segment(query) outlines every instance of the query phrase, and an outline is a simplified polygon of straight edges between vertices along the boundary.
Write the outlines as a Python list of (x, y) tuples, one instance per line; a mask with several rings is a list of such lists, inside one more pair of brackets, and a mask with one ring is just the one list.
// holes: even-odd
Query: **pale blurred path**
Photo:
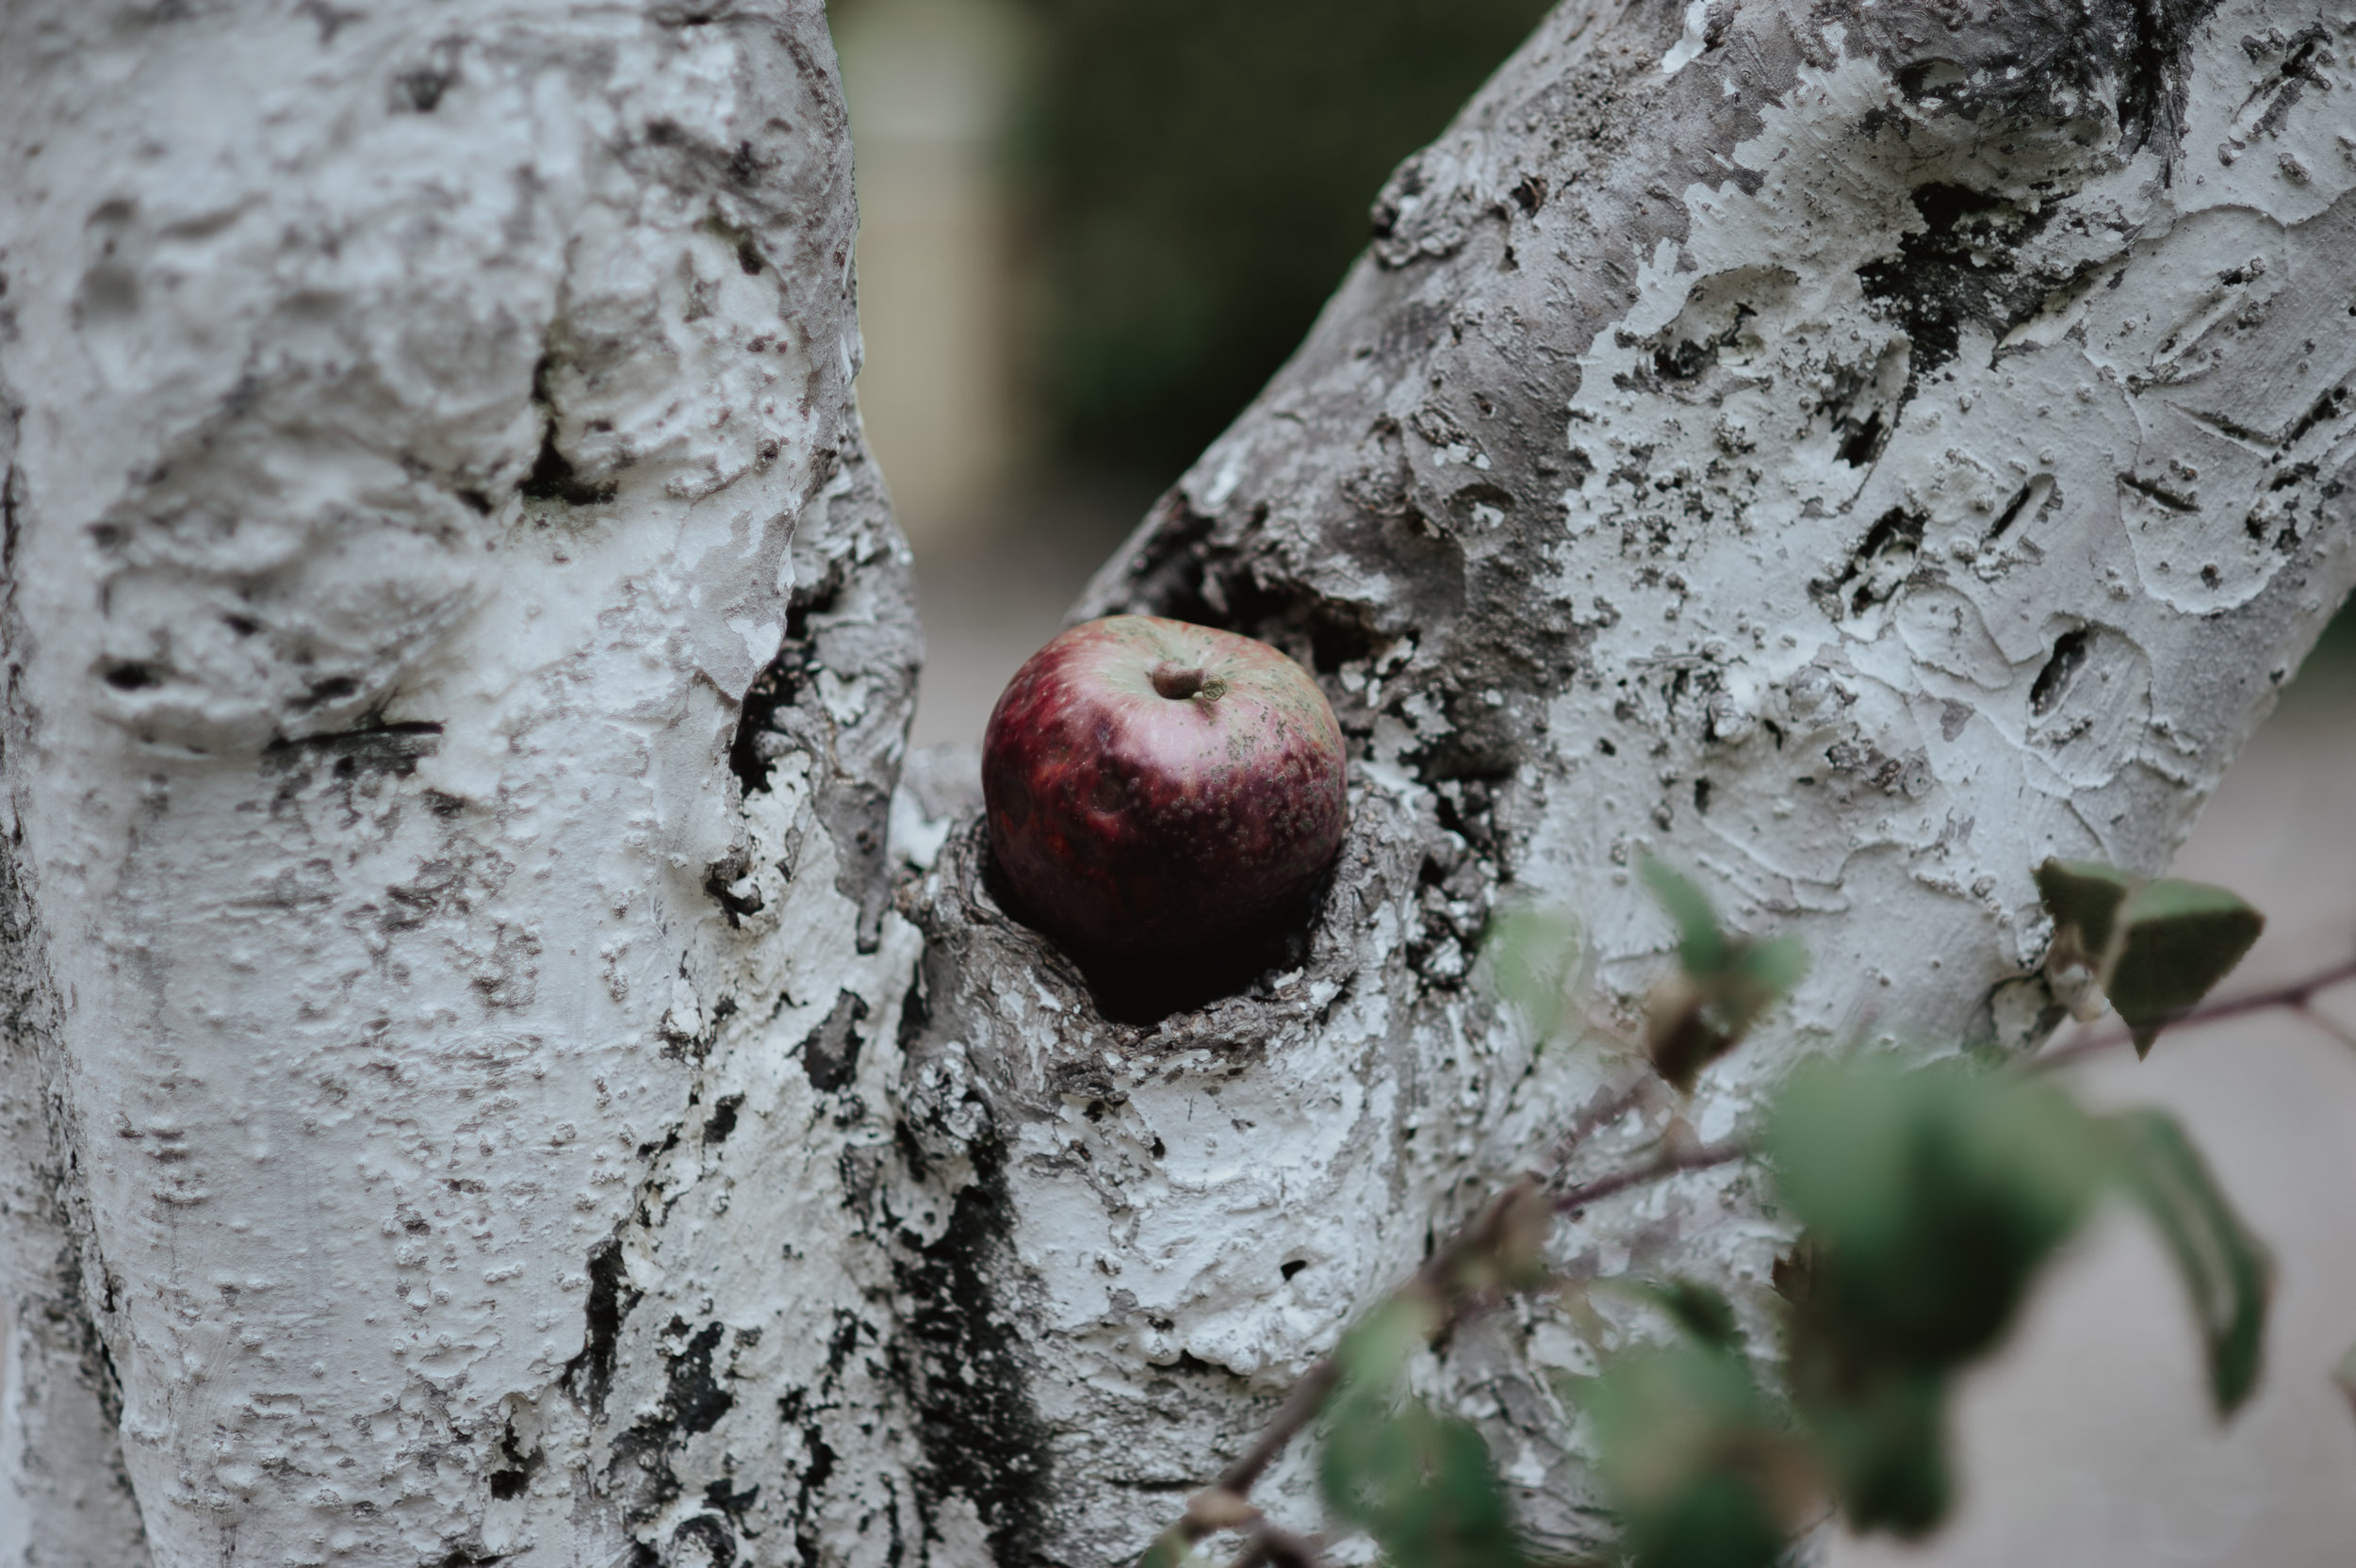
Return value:
[(998, 694), (1023, 661), (1063, 628), (1066, 613), (1094, 571), (1144, 515), (1153, 494), (1141, 484), (1066, 479), (1007, 499), (959, 534), (916, 547), (916, 580), (927, 647), (911, 744), (976, 743)]
[[(2056, 1269), (2004, 1357), (1967, 1381), (1957, 1437), (1965, 1501), (1950, 1528), (1920, 1548), (1843, 1540), (1830, 1555), (1832, 1568), (2343, 1568), (2356, 1565), (2356, 1414), (2329, 1380), (2331, 1365), (2356, 1337), (2356, 1051), (2297, 1019), (2276, 1013), (2162, 1038), (2146, 1063), (2123, 1050), (2073, 1079), (2096, 1103), (2164, 1105), (2184, 1120), (2243, 1213), (2277, 1252), (2280, 1269), (2267, 1366), (2258, 1397), (2223, 1429), (2207, 1411), (2199, 1350), (2182, 1291), (2149, 1228), (2114, 1213), (2085, 1248)], [(2356, 947), (2356, 678), (2342, 665), (2303, 679), (2227, 777), (2174, 870), (2242, 891), (2269, 915), (2266, 938), (2225, 990), (2297, 978)], [(2356, 986), (2323, 999), (2338, 1017), (2356, 1021)]]

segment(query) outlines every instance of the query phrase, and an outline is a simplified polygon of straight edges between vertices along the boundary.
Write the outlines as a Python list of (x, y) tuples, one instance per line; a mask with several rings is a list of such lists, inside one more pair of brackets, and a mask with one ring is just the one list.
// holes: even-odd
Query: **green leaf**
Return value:
[(1887, 1370), (1835, 1394), (1812, 1385), (1820, 1369), (1804, 1354), (1792, 1370), (1811, 1440), (1840, 1495), (1848, 1522), (1857, 1531), (1887, 1530), (1909, 1540), (1927, 1534), (1943, 1520), (1951, 1504), (1953, 1489), (1946, 1440), (1948, 1378), (1936, 1372)]
[(2241, 898), (2223, 888), (2177, 879), (2146, 880), (2099, 862), (2047, 860), (2035, 873), (2043, 901), (2057, 924), (2048, 969), (2060, 989), (2069, 972), (2090, 975), (2129, 1027), (2139, 1056), (2147, 1054), (2161, 1028), (2189, 1013), (2250, 949), (2264, 926), (2264, 917)]
[(1681, 1092), (1690, 1092), (1700, 1072), (1737, 1045), (1739, 1039), (1712, 1016), (1713, 992), (1710, 986), (1679, 973), (1656, 987), (1647, 1003), (1646, 1055), (1658, 1074)]
[(1393, 1564), (1482, 1568), (1521, 1568), (1525, 1557), (1484, 1440), (1467, 1421), (1438, 1415), (1417, 1399), (1390, 1406), (1386, 1390), (1360, 1386), (1335, 1407), (1320, 1457), (1318, 1485), (1330, 1511), (1367, 1531)]
[(1950, 1499), (1944, 1413), (1953, 1370), (1990, 1349), (2008, 1328), (2037, 1268), (2086, 1218), (2106, 1171), (2103, 1145), (2086, 1115), (2052, 1086), (1950, 1061), (1910, 1070), (1885, 1057), (1843, 1067), (1814, 1063), (1794, 1072), (1769, 1109), (1766, 1135), (1770, 1168), (1786, 1206), (1806, 1229), (1790, 1265), (1777, 1266), (1777, 1288), (1792, 1304), (1786, 1352), (1794, 1404), (1854, 1526), (1919, 1536), (1943, 1518)]
[(1137, 1560), (1136, 1568), (1178, 1568), (1192, 1554), (1189, 1544), (1177, 1529), (1173, 1528), (1158, 1536)]
[(2086, 861), (2066, 861), (2049, 858), (2033, 873), (2043, 903), (2059, 930), (2076, 930), (2080, 951), (2097, 960), (2111, 948), (2115, 913), (2142, 879), (2105, 863)]
[(1982, 1073), (1954, 1060), (1909, 1071), (1878, 1058), (1852, 1067), (1808, 1066), (1794, 1072), (1769, 1110), (1766, 1145), (1777, 1189), (1816, 1247), (1808, 1309), (1883, 1362), (1928, 1366), (1949, 1365), (1983, 1352), (2005, 1329), (2034, 1270), (2084, 1219), (2103, 1172), (2086, 1116), (2050, 1085)]
[(1385, 1298), (1343, 1335), (1333, 1353), (1346, 1388), (1388, 1390), (1409, 1359), (1427, 1345), (1439, 1321), (1435, 1307), (1421, 1295), (1403, 1293)]
[(2207, 1353), (2212, 1398), (2220, 1415), (2232, 1414), (2253, 1391), (2262, 1363), (2265, 1319), (2270, 1293), (2272, 1266), (2266, 1250), (2233, 1211), (2200, 1153), (2172, 1117), (2144, 1109), (2108, 1119), (2120, 1183), (2157, 1226), (2177, 1265), (2192, 1300)]
[(1805, 945), (1796, 938), (1788, 936), (1747, 946), (1734, 966), (1745, 988), (1759, 999), (1753, 1014), (1790, 992), (1805, 975), (1808, 965)]
[(1646, 858), (1641, 872), (1680, 931), (1680, 972), (1659, 985), (1648, 1004), (1647, 1054), (1658, 1073), (1681, 1091), (1690, 1091), (1698, 1073), (1741, 1042), (1761, 1015), (1794, 986), (1806, 970), (1806, 948), (1794, 938), (1763, 941), (1722, 932), (1708, 900), (1694, 885), (1656, 859)]
[(1595, 1425), (1601, 1473), (1622, 1519), (1626, 1549), (1636, 1568), (1763, 1568), (1778, 1560), (1814, 1490), (1807, 1458), (1762, 1396), (1746, 1358), (1719, 1345), (1693, 1343), (1619, 1355), (1584, 1390), (1583, 1409)]
[(2264, 916), (2238, 896), (2220, 887), (2164, 878), (2132, 891), (2119, 911), (2119, 941), (2101, 979), (2104, 993), (2132, 1031), (2139, 1056), (2147, 1054), (2160, 1028), (2190, 1012), (2248, 953), (2264, 928)]
[(1578, 920), (1564, 910), (1523, 906), (1501, 913), (1493, 923), (1483, 950), (1496, 993), (1523, 1019), (1536, 1039), (1551, 1037), (1583, 979), (1585, 964), (1584, 932)]
[(1708, 898), (1694, 884), (1655, 858), (1646, 855), (1640, 863), (1640, 874), (1669, 915), (1679, 935), (1680, 962), (1686, 972), (1698, 979), (1713, 976), (1727, 965), (1728, 947)]
[(1701, 1343), (1722, 1349), (1740, 1350), (1744, 1338), (1732, 1306), (1723, 1292), (1695, 1281), (1680, 1278), (1643, 1288), (1643, 1293), (1661, 1306), (1683, 1331)]

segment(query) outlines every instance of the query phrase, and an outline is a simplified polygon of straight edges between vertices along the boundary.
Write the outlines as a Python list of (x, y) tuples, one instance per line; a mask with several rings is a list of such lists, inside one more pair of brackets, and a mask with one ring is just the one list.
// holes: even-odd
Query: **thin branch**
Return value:
[(1558, 1213), (1571, 1214), (1605, 1198), (1673, 1176), (1745, 1159), (1756, 1152), (1748, 1140), (1734, 1139), (1663, 1152), (1646, 1165), (1598, 1179), (1570, 1189), (1556, 1198), (1553, 1204)]
[[(1193, 1496), (1182, 1517), (1156, 1538), (1140, 1560), (1145, 1568), (1175, 1568), (1190, 1546), (1219, 1530), (1236, 1527), (1260, 1516), (1248, 1500), (1248, 1493), (1292, 1439), (1315, 1421), (1341, 1380), (1340, 1365), (1332, 1355), (1321, 1358), (1305, 1372), (1252, 1448), (1221, 1473), (1213, 1485)], [(1505, 1187), (1426, 1261), (1394, 1297), (1421, 1294), (1440, 1308), (1439, 1333), (1460, 1321), (1475, 1302), (1454, 1283), (1466, 1258), (1498, 1243), (1499, 1232), (1524, 1195), (1542, 1184), (1536, 1177), (1527, 1175)]]
[(2322, 1011), (2310, 1000), (2296, 1007), (2296, 1013), (2312, 1026), (2331, 1036), (2342, 1043), (2356, 1049), (2356, 1030)]
[[(2350, 958), (2300, 979), (2272, 988), (2205, 1004), (2166, 1025), (2172, 1030), (2278, 1007), (2287, 1007), (2313, 1017), (2309, 1004), (2317, 993), (2356, 978), (2356, 958)], [(2025, 1064), (2027, 1071), (2042, 1072), (2129, 1042), (2132, 1037), (2126, 1031), (2107, 1031), (2038, 1054)]]
[(1264, 1519), (1252, 1534), (1243, 1549), (1232, 1561), (1229, 1568), (1316, 1568), (1321, 1558), (1323, 1546), (1316, 1540), (1284, 1530)]
[[(1314, 1423), (1341, 1382), (1341, 1367), (1332, 1355), (1321, 1358), (1304, 1373), (1251, 1448), (1190, 1500), (1185, 1513), (1151, 1544), (1139, 1560), (1143, 1568), (1175, 1568), (1191, 1547), (1211, 1534), (1259, 1520), (1259, 1526), (1231, 1568), (1315, 1568), (1321, 1547), (1276, 1529), (1248, 1500), (1251, 1490), (1294, 1438)], [(1648, 1072), (1601, 1095), (1555, 1141), (1544, 1165), (1499, 1191), (1393, 1295), (1424, 1294), (1441, 1307), (1439, 1334), (1495, 1299), (1493, 1291), (1466, 1291), (1456, 1279), (1468, 1257), (1497, 1245), (1499, 1229), (1524, 1196), (1545, 1188), (1580, 1142), (1647, 1101), (1658, 1080)], [(1743, 1159), (1752, 1150), (1738, 1141), (1665, 1152), (1644, 1166), (1574, 1187), (1552, 1201), (1555, 1213), (1572, 1213), (1601, 1198), (1677, 1173)]]
[(1215, 1483), (1219, 1488), (1238, 1497), (1245, 1496), (1295, 1434), (1312, 1423), (1340, 1380), (1340, 1366), (1329, 1355), (1316, 1362), (1296, 1384), (1254, 1446), (1226, 1469)]
[(1616, 1090), (1606, 1091), (1576, 1117), (1569, 1127), (1556, 1138), (1541, 1167), (1531, 1174), (1549, 1177), (1558, 1172), (1578, 1147), (1596, 1132), (1615, 1122), (1649, 1099), (1658, 1081), (1657, 1076), (1648, 1071), (1633, 1077)]

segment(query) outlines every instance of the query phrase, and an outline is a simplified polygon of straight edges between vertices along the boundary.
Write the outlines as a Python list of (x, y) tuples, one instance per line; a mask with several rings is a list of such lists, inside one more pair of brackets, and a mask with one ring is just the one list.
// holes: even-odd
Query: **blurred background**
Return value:
[(920, 691), (915, 743), (978, 740), (991, 702), (1022, 660), (1053, 634), (1088, 574), (1290, 353), (1366, 239), (1367, 207), (1395, 163), (1432, 139), (1546, 11), (1544, 0), (841, 0), (829, 7), (850, 103), (862, 220), (858, 261), (866, 366), (859, 388), (871, 440), (913, 547), (930, 654)]
[[(838, 0), (831, 8), (853, 119), (862, 218), (858, 264), (868, 362), (859, 387), (871, 436), (912, 543), (928, 644), (914, 743), (976, 742), (994, 696), (1151, 501), (1243, 406), (1297, 343), (1365, 240), (1366, 207), (1396, 161), (1432, 138), (1547, 8), (1540, 0)], [(1972, 1381), (1958, 1438), (1967, 1498), (1955, 1522), (1926, 1547), (1840, 1542), (1834, 1568), (2145, 1568), (2156, 1564), (2342, 1568), (2356, 1560), (2356, 1415), (2328, 1380), (2356, 1321), (2356, 1048), (2294, 1018), (2272, 1016), (2168, 1037), (2146, 1064), (2122, 1052), (2078, 1074), (2096, 1102), (2163, 1103), (2184, 1117), (2282, 1264), (2270, 1368), (2261, 1396), (2227, 1429), (2207, 1415), (2191, 1321), (2155, 1242), (2119, 1216), (2059, 1268), (2004, 1356)], [(2273, 917), (2266, 937), (2229, 988), (2306, 973), (2356, 946), (2356, 639), (2338, 628), (2211, 806), (2177, 870), (2235, 887)], [(2356, 993), (2324, 1002), (2356, 1021)]]

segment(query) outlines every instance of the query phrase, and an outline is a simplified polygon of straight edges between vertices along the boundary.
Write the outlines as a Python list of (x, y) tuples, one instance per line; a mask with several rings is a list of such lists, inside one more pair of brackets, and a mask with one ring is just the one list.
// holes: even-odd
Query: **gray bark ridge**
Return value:
[(125, 8), (18, 4), (0, 22), (7, 201), (0, 204), (0, 400), (6, 403), (6, 843), (0, 843), (7, 1382), (0, 1413), (0, 1560), (115, 1568), (134, 1562), (905, 1562), (958, 1539), (974, 1511), (928, 1484), (893, 1334), (895, 1251), (938, 1241), (947, 1200), (878, 1181), (918, 937), (888, 906), (887, 834), (919, 654), (905, 550), (857, 429), (849, 151), (831, 47), (815, 0), (582, 8), (522, 0), (488, 7)]
[[(1103, 571), (1075, 613), (1161, 612), (1260, 635), (1315, 670), (1353, 743), (1353, 835), (1322, 917), (1256, 978), (1212, 1004), (1126, 1021), (1007, 910), (972, 838), (957, 839), (916, 890), (933, 1011), (912, 1052), (911, 1119), (991, 1183), (1029, 1451), (1041, 1464), (1016, 1560), (1081, 1563), (1134, 1552), (1249, 1435), (1288, 1381), (1447, 1228), (1624, 1071), (1643, 992), (1672, 964), (1670, 928), (1632, 874), (1647, 853), (1695, 875), (1738, 927), (1804, 938), (1815, 968), (1767, 1036), (1708, 1072), (1680, 1115), (1704, 1138), (1733, 1133), (1794, 1058), (1835, 1047), (2014, 1050), (2052, 1026), (2033, 865), (2056, 854), (2157, 871), (2348, 586), (2356, 171), (2335, 130), (2355, 78), (2342, 24), (2301, 6), (1719, 4), (1561, 7), (1437, 142), (1401, 166), (1372, 208), (1373, 241), (1300, 351)], [(1645, 1324), (1534, 1311), (1493, 1318), (1415, 1370), (1418, 1386), (1489, 1426), (1503, 1473), (1540, 1536), (1576, 1550), (1608, 1533), (1551, 1370), (1585, 1370)], [(1579, 1276), (1682, 1273), (1725, 1283), (1758, 1316), (1784, 1233), (1756, 1178), (1739, 1168), (1683, 1176), (1565, 1223), (1561, 1262)], [(1485, 917), (1513, 899), (1566, 908), (1584, 930), (1573, 1037), (1544, 1048), (1466, 982)], [(1291, 1525), (1319, 1523), (1299, 1454), (1254, 1494)], [(1600, 1169), (1661, 1128), (1630, 1119), (1579, 1153)]]

